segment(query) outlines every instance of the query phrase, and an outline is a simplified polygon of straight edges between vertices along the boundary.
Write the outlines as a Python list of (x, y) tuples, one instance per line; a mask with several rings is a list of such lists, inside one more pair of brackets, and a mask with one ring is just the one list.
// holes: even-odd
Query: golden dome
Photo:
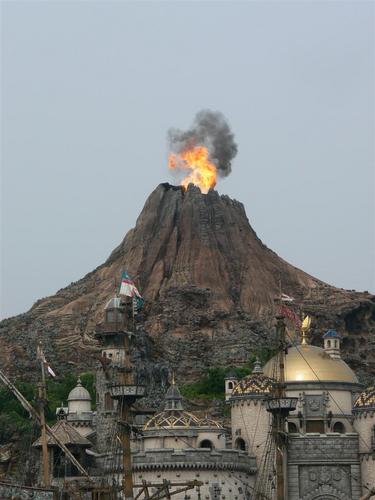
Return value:
[(375, 385), (370, 387), (369, 387), (362, 392), (358, 397), (355, 402), (354, 407), (359, 409), (362, 408), (364, 409), (373, 408), (375, 409)]
[[(345, 362), (340, 358), (333, 358), (321, 348), (307, 344), (289, 348), (285, 359), (285, 382), (317, 382), (321, 381), (328, 382), (344, 382), (358, 384), (358, 380), (355, 374)], [(264, 370), (265, 375), (272, 376), (277, 359), (276, 355), (265, 365)]]

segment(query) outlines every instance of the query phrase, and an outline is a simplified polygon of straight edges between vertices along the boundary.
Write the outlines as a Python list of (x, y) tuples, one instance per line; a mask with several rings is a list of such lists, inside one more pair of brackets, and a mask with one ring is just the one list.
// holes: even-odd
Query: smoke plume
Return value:
[(231, 163), (237, 152), (237, 145), (234, 140), (234, 136), (223, 114), (209, 110), (203, 110), (197, 113), (192, 126), (189, 130), (185, 131), (173, 128), (168, 131), (168, 140), (171, 151), (175, 153), (180, 153), (197, 146), (204, 146), (208, 149), (211, 162), (216, 166), (219, 177), (225, 177), (229, 175), (231, 171)]

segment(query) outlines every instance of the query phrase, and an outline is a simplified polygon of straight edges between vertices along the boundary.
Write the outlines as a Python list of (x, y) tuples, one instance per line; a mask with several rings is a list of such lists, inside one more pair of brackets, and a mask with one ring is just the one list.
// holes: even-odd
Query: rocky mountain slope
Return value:
[(337, 328), (343, 336), (344, 357), (361, 376), (375, 374), (375, 297), (369, 294), (343, 290), (324, 283), (287, 263), (263, 244), (249, 224), (243, 205), (214, 191), (202, 196), (198, 188), (191, 185), (187, 190), (162, 183), (150, 195), (136, 223), (103, 265), (50, 297), (39, 300), (27, 313), (3, 321), (0, 325), (0, 364), (13, 376), (34, 372), (36, 341), (42, 339), (48, 357), (58, 370), (82, 370), (93, 366), (98, 352), (92, 333), (96, 323), (102, 320), (104, 304), (117, 290), (122, 270), (126, 269), (133, 277), (146, 300), (139, 327), (148, 331), (154, 341), (153, 347), (144, 355), (176, 368), (179, 378), (194, 379), (208, 366), (244, 364), (253, 348), (272, 343), (272, 316), (274, 312), (274, 299), (279, 293), (281, 283), (283, 292), (294, 297), (306, 313), (313, 315), (312, 338), (318, 344), (322, 332), (328, 328)]

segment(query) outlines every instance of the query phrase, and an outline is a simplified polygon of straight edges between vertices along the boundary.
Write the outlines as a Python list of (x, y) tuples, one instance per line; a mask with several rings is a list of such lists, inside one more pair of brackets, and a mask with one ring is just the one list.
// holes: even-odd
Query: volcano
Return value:
[(71, 284), (54, 295), (37, 301), (27, 313), (3, 321), (0, 325), (0, 364), (14, 376), (35, 370), (35, 351), (37, 340), (42, 339), (47, 357), (58, 370), (84, 370), (94, 366), (98, 349), (93, 337), (94, 326), (102, 320), (105, 303), (116, 293), (121, 273), (125, 269), (132, 276), (145, 299), (145, 305), (139, 319), (139, 327), (149, 333), (153, 341), (153, 355), (167, 363), (183, 380), (194, 380), (209, 366), (242, 365), (256, 347), (269, 345), (275, 297), (282, 291), (300, 304), (303, 311), (313, 317), (312, 340), (319, 344), (321, 335), (327, 328), (336, 328), (343, 337), (343, 356), (364, 380), (375, 372), (375, 297), (369, 294), (337, 289), (292, 266), (263, 244), (250, 225), (242, 204), (211, 189), (205, 196), (192, 184), (186, 189), (161, 183), (148, 198), (135, 226), (103, 264), (77, 282)]

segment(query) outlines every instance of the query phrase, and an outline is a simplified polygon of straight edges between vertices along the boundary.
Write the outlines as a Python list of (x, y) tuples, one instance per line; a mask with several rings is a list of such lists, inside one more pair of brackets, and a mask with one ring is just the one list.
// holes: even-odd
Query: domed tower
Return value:
[[(176, 384), (173, 380), (165, 396), (163, 409), (146, 422), (143, 428), (139, 451), (133, 455), (133, 470), (138, 484), (144, 481), (154, 483), (165, 479), (176, 485), (195, 480), (201, 481), (200, 491), (192, 492), (188, 498), (217, 499), (226, 498), (244, 500), (247, 496), (253, 483), (256, 470), (255, 457), (248, 454), (241, 450), (226, 449), (225, 429), (217, 422), (207, 417), (203, 418), (184, 409), (182, 396)], [(172, 496), (178, 500), (183, 500), (187, 498), (182, 490), (181, 493)]]
[(68, 409), (67, 420), (69, 424), (76, 428), (79, 433), (86, 437), (93, 432), (92, 423), (93, 415), (91, 405), (91, 397), (87, 389), (82, 386), (81, 379), (78, 378), (76, 387), (71, 390), (68, 396)]
[[(362, 388), (355, 374), (336, 352), (329, 352), (338, 348), (338, 344), (329, 346), (328, 340), (338, 340), (337, 334), (331, 333), (323, 338), (326, 349), (308, 344), (305, 334), (301, 343), (290, 347), (286, 347), (284, 366), (286, 393), (287, 397), (298, 398), (296, 409), (288, 415), (287, 468), (288, 500), (296, 500), (318, 498), (334, 498), (357, 499), (361, 496), (361, 473), (358, 459), (359, 455), (359, 437), (352, 424), (352, 403), (354, 395)], [(277, 357), (273, 357), (264, 367), (264, 373), (269, 376), (273, 375)]]
[[(372, 386), (363, 391), (355, 401), (353, 410), (354, 416), (354, 426), (360, 437), (359, 444), (362, 479), (363, 486), (370, 488), (374, 486), (375, 482), (375, 385)], [(368, 490), (363, 489), (363, 494), (368, 493)]]
[(257, 460), (257, 468), (261, 462), (265, 444), (271, 423), (271, 418), (265, 407), (264, 400), (271, 395), (274, 381), (271, 377), (264, 374), (260, 362), (257, 360), (254, 366), (253, 372), (239, 381), (234, 387), (229, 400), (231, 407), (232, 445), (235, 449), (243, 450), (255, 455)]

